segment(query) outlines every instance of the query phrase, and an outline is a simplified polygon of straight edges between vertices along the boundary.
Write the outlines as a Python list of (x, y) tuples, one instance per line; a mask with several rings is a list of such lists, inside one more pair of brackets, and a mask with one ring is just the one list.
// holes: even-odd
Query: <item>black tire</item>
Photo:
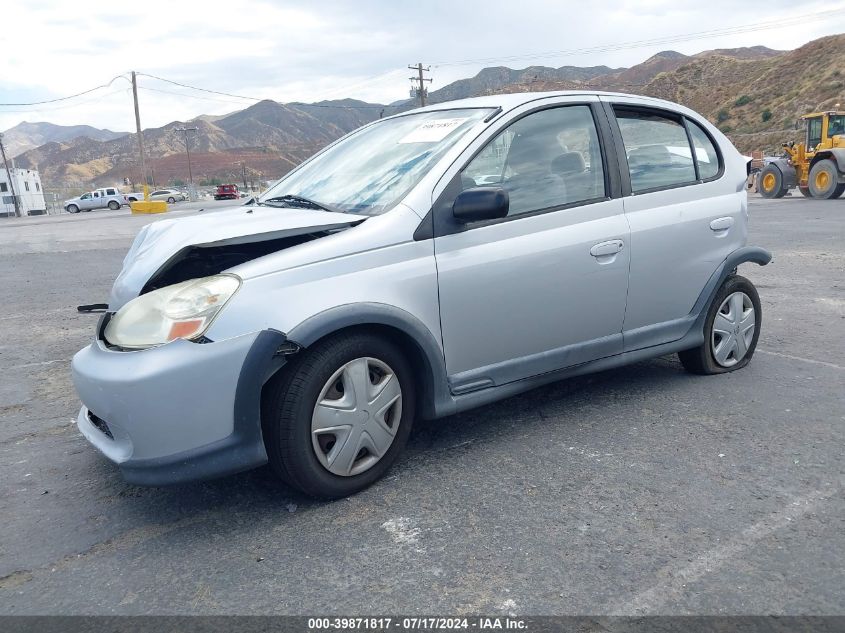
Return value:
[[(698, 347), (677, 353), (682, 364), (687, 371), (694, 374), (707, 375), (725, 373), (743, 368), (749, 363), (755, 351), (762, 324), (762, 311), (758, 293), (754, 285), (747, 279), (738, 275), (731, 275), (725, 281), (716, 294), (708, 310), (705, 321), (704, 328), (705, 339), (703, 344)], [(714, 323), (719, 308), (728, 296), (737, 292), (742, 292), (750, 299), (755, 311), (755, 330), (750, 344), (744, 357), (733, 365), (728, 367), (720, 365), (715, 359), (713, 352), (712, 336)]]
[(758, 177), (758, 192), (765, 198), (781, 198), (786, 194), (788, 189), (785, 185), (783, 175), (779, 168), (772, 164), (768, 164), (763, 168)]
[(114, 201), (110, 201), (108, 204), (108, 208), (111, 210), (118, 210), (121, 206), (118, 202)]
[(837, 167), (833, 160), (827, 159), (822, 159), (815, 163), (810, 170), (808, 182), (810, 192), (814, 198), (821, 199), (831, 199), (836, 197), (835, 194), (838, 187), (838, 172)]
[(80, 210), (78, 206), (73, 204), (69, 204), (66, 209), (68, 213), (70, 213), (74, 214), (79, 213)]
[(840, 197), (844, 192), (845, 194), (845, 184), (838, 184), (832, 196), (831, 195), (831, 199), (835, 199)]
[(797, 186), (800, 192), (803, 196), (808, 198), (812, 198), (812, 193), (811, 195), (810, 191), (808, 187)]
[(171, 197), (168, 198), (167, 201), (169, 204), (173, 204), (176, 202), (175, 198), (171, 196)]
[[(353, 494), (369, 486), (382, 476), (396, 459), (406, 443), (414, 420), (415, 404), (415, 387), (411, 367), (401, 350), (389, 340), (363, 332), (350, 332), (332, 336), (297, 354), (291, 363), (270, 380), (264, 389), (262, 400), (262, 427), (265, 445), (272, 470), (286, 483), (310, 496), (321, 499), (335, 499)], [(356, 475), (344, 476), (335, 475), (321, 464), (314, 451), (311, 436), (311, 420), (315, 405), (323, 387), (336, 371), (351, 360), (364, 357), (374, 358), (388, 365), (398, 379), (402, 395), (401, 417), (393, 441), (383, 457), (367, 470)]]

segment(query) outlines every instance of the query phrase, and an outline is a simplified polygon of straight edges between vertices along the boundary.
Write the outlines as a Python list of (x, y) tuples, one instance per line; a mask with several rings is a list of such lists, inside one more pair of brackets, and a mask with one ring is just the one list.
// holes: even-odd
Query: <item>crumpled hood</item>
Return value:
[(109, 309), (114, 312), (139, 294), (148, 280), (175, 255), (190, 246), (205, 247), (250, 243), (305, 234), (313, 231), (347, 227), (362, 220), (361, 216), (307, 209), (239, 206), (227, 211), (213, 211), (192, 216), (158, 221), (144, 226), (137, 235), (124, 260), (122, 269), (113, 286), (109, 301)]

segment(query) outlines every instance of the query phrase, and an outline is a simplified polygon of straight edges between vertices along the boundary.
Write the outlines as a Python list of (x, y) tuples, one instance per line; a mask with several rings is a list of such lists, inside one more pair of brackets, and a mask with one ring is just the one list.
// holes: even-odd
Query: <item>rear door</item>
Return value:
[(624, 208), (631, 230), (630, 241), (631, 263), (627, 305), (624, 326), (626, 350), (638, 349), (676, 340), (686, 333), (692, 321), (691, 310), (710, 277), (729, 253), (746, 243), (746, 191), (725, 177), (724, 162), (717, 144), (703, 126), (677, 112), (661, 108), (644, 107), (639, 100), (612, 97), (608, 113), (614, 123), (623, 175)]
[[(515, 116), (469, 148), (461, 170), (448, 176), (449, 183), (434, 205), (435, 251), (439, 283), (442, 336), (450, 385), (455, 394), (505, 383), (620, 352), (629, 263), (628, 230), (621, 199), (612, 195), (619, 182), (614, 157), (605, 152), (602, 140), (608, 133), (607, 119), (595, 98), (571, 97)], [(511, 197), (508, 217), (463, 225), (455, 223), (450, 206), (459, 192), (478, 185), (503, 187)]]

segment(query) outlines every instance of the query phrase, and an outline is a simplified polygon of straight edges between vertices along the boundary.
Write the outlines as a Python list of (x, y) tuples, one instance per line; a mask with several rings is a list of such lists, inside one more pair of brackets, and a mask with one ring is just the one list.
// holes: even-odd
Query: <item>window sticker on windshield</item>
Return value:
[(469, 119), (465, 118), (450, 118), (448, 119), (436, 119), (428, 121), (422, 124), (398, 141), (400, 143), (428, 143), (439, 142), (455, 129)]

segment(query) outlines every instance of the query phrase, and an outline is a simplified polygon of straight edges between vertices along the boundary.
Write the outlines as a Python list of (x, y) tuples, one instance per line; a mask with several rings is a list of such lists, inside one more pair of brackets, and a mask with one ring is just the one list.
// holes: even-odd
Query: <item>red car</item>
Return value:
[(229, 199), (239, 199), (240, 196), (238, 187), (234, 184), (223, 184), (217, 186), (214, 196), (214, 200)]

